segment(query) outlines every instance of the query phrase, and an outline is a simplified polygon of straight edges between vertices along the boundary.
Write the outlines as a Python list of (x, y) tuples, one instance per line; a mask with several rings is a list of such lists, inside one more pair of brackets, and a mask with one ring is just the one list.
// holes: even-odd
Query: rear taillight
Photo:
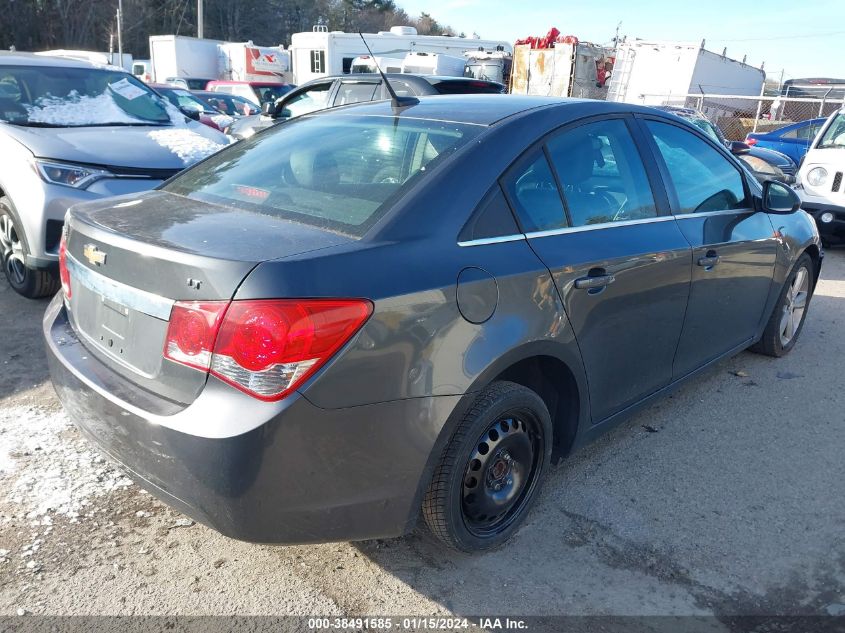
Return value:
[(372, 303), (362, 300), (315, 300), (270, 300), (196, 303), (177, 303), (173, 308), (165, 348), (165, 356), (171, 360), (210, 373), (254, 397), (268, 401), (280, 400), (297, 388), (324, 364), (358, 331), (372, 312)]
[(59, 248), (59, 269), (61, 286), (64, 294), (68, 299), (71, 298), (72, 292), (69, 271), (67, 265), (67, 236), (66, 231), (63, 231)]
[(215, 341), (224, 315), (229, 302), (178, 302), (173, 306), (165, 342), (164, 357), (174, 361), (204, 371), (209, 369)]
[(745, 139), (745, 143), (750, 146), (751, 146), (755, 145), (758, 141), (756, 138), (748, 137)]

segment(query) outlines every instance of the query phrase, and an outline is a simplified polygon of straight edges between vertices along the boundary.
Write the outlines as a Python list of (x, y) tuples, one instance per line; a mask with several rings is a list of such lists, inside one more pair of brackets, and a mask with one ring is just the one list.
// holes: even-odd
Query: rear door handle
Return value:
[(716, 265), (720, 262), (720, 257), (713, 251), (708, 251), (706, 256), (699, 258), (697, 264), (702, 267), (711, 268)]
[(592, 289), (603, 288), (615, 281), (615, 276), (611, 274), (606, 275), (592, 276), (580, 278), (575, 281), (575, 287), (578, 289)]

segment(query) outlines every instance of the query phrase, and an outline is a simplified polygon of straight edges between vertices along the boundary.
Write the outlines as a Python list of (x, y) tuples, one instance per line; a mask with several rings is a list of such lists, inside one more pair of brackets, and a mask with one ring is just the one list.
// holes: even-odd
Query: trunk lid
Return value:
[(140, 386), (176, 402), (189, 403), (199, 394), (206, 382), (206, 374), (164, 359), (163, 350), (170, 312), (175, 301), (211, 301), (230, 300), (245, 277), (258, 263), (345, 243), (352, 238), (262, 214), (213, 205), (169, 193), (156, 191), (140, 195), (98, 201), (74, 207), (68, 216), (67, 259), (71, 280), (71, 298), (66, 302), (73, 327), (86, 347), (109, 367)]

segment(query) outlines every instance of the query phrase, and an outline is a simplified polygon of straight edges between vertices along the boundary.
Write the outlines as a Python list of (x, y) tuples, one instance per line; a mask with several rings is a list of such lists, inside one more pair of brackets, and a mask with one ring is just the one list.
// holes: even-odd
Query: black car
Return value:
[(656, 106), (656, 108), (676, 115), (688, 121), (703, 131), (712, 138), (726, 147), (739, 158), (760, 182), (773, 179), (790, 184), (795, 184), (798, 165), (787, 155), (770, 149), (751, 146), (743, 142), (727, 140), (719, 127), (714, 124), (701, 112), (695, 109), (675, 106)]
[[(297, 116), (337, 106), (389, 98), (389, 94), (383, 87), (383, 80), (379, 74), (357, 73), (316, 79), (306, 83), (281, 98), (262, 115), (243, 118), (230, 126), (226, 132), (238, 139), (246, 138), (260, 130)], [(447, 77), (393, 73), (388, 73), (387, 77), (395, 93), (399, 96), (412, 96), (458, 94), (498, 94), (506, 92), (505, 86), (496, 82), (463, 77)]]
[(75, 206), (68, 214), (60, 255), (63, 290), (49, 306), (44, 323), (51, 377), (62, 402), (81, 429), (156, 496), (226, 535), (255, 542), (298, 543), (398, 536), (414, 528), (420, 513), (435, 535), (450, 547), (473, 552), (501, 544), (522, 524), (551, 465), (713, 364), (746, 348), (776, 357), (789, 353), (799, 338), (823, 259), (816, 228), (791, 189), (777, 182), (757, 183), (725, 148), (682, 120), (649, 108), (598, 101), (492, 95), (464, 95), (366, 103), (303, 116), (224, 149), (151, 193)]

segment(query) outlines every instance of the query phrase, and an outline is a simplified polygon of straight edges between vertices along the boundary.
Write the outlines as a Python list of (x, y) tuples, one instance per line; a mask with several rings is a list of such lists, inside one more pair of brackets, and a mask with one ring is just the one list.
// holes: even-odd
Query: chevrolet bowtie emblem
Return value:
[(105, 264), (107, 256), (105, 252), (99, 250), (97, 246), (92, 244), (86, 244), (83, 248), (83, 255), (91, 264), (99, 266)]

